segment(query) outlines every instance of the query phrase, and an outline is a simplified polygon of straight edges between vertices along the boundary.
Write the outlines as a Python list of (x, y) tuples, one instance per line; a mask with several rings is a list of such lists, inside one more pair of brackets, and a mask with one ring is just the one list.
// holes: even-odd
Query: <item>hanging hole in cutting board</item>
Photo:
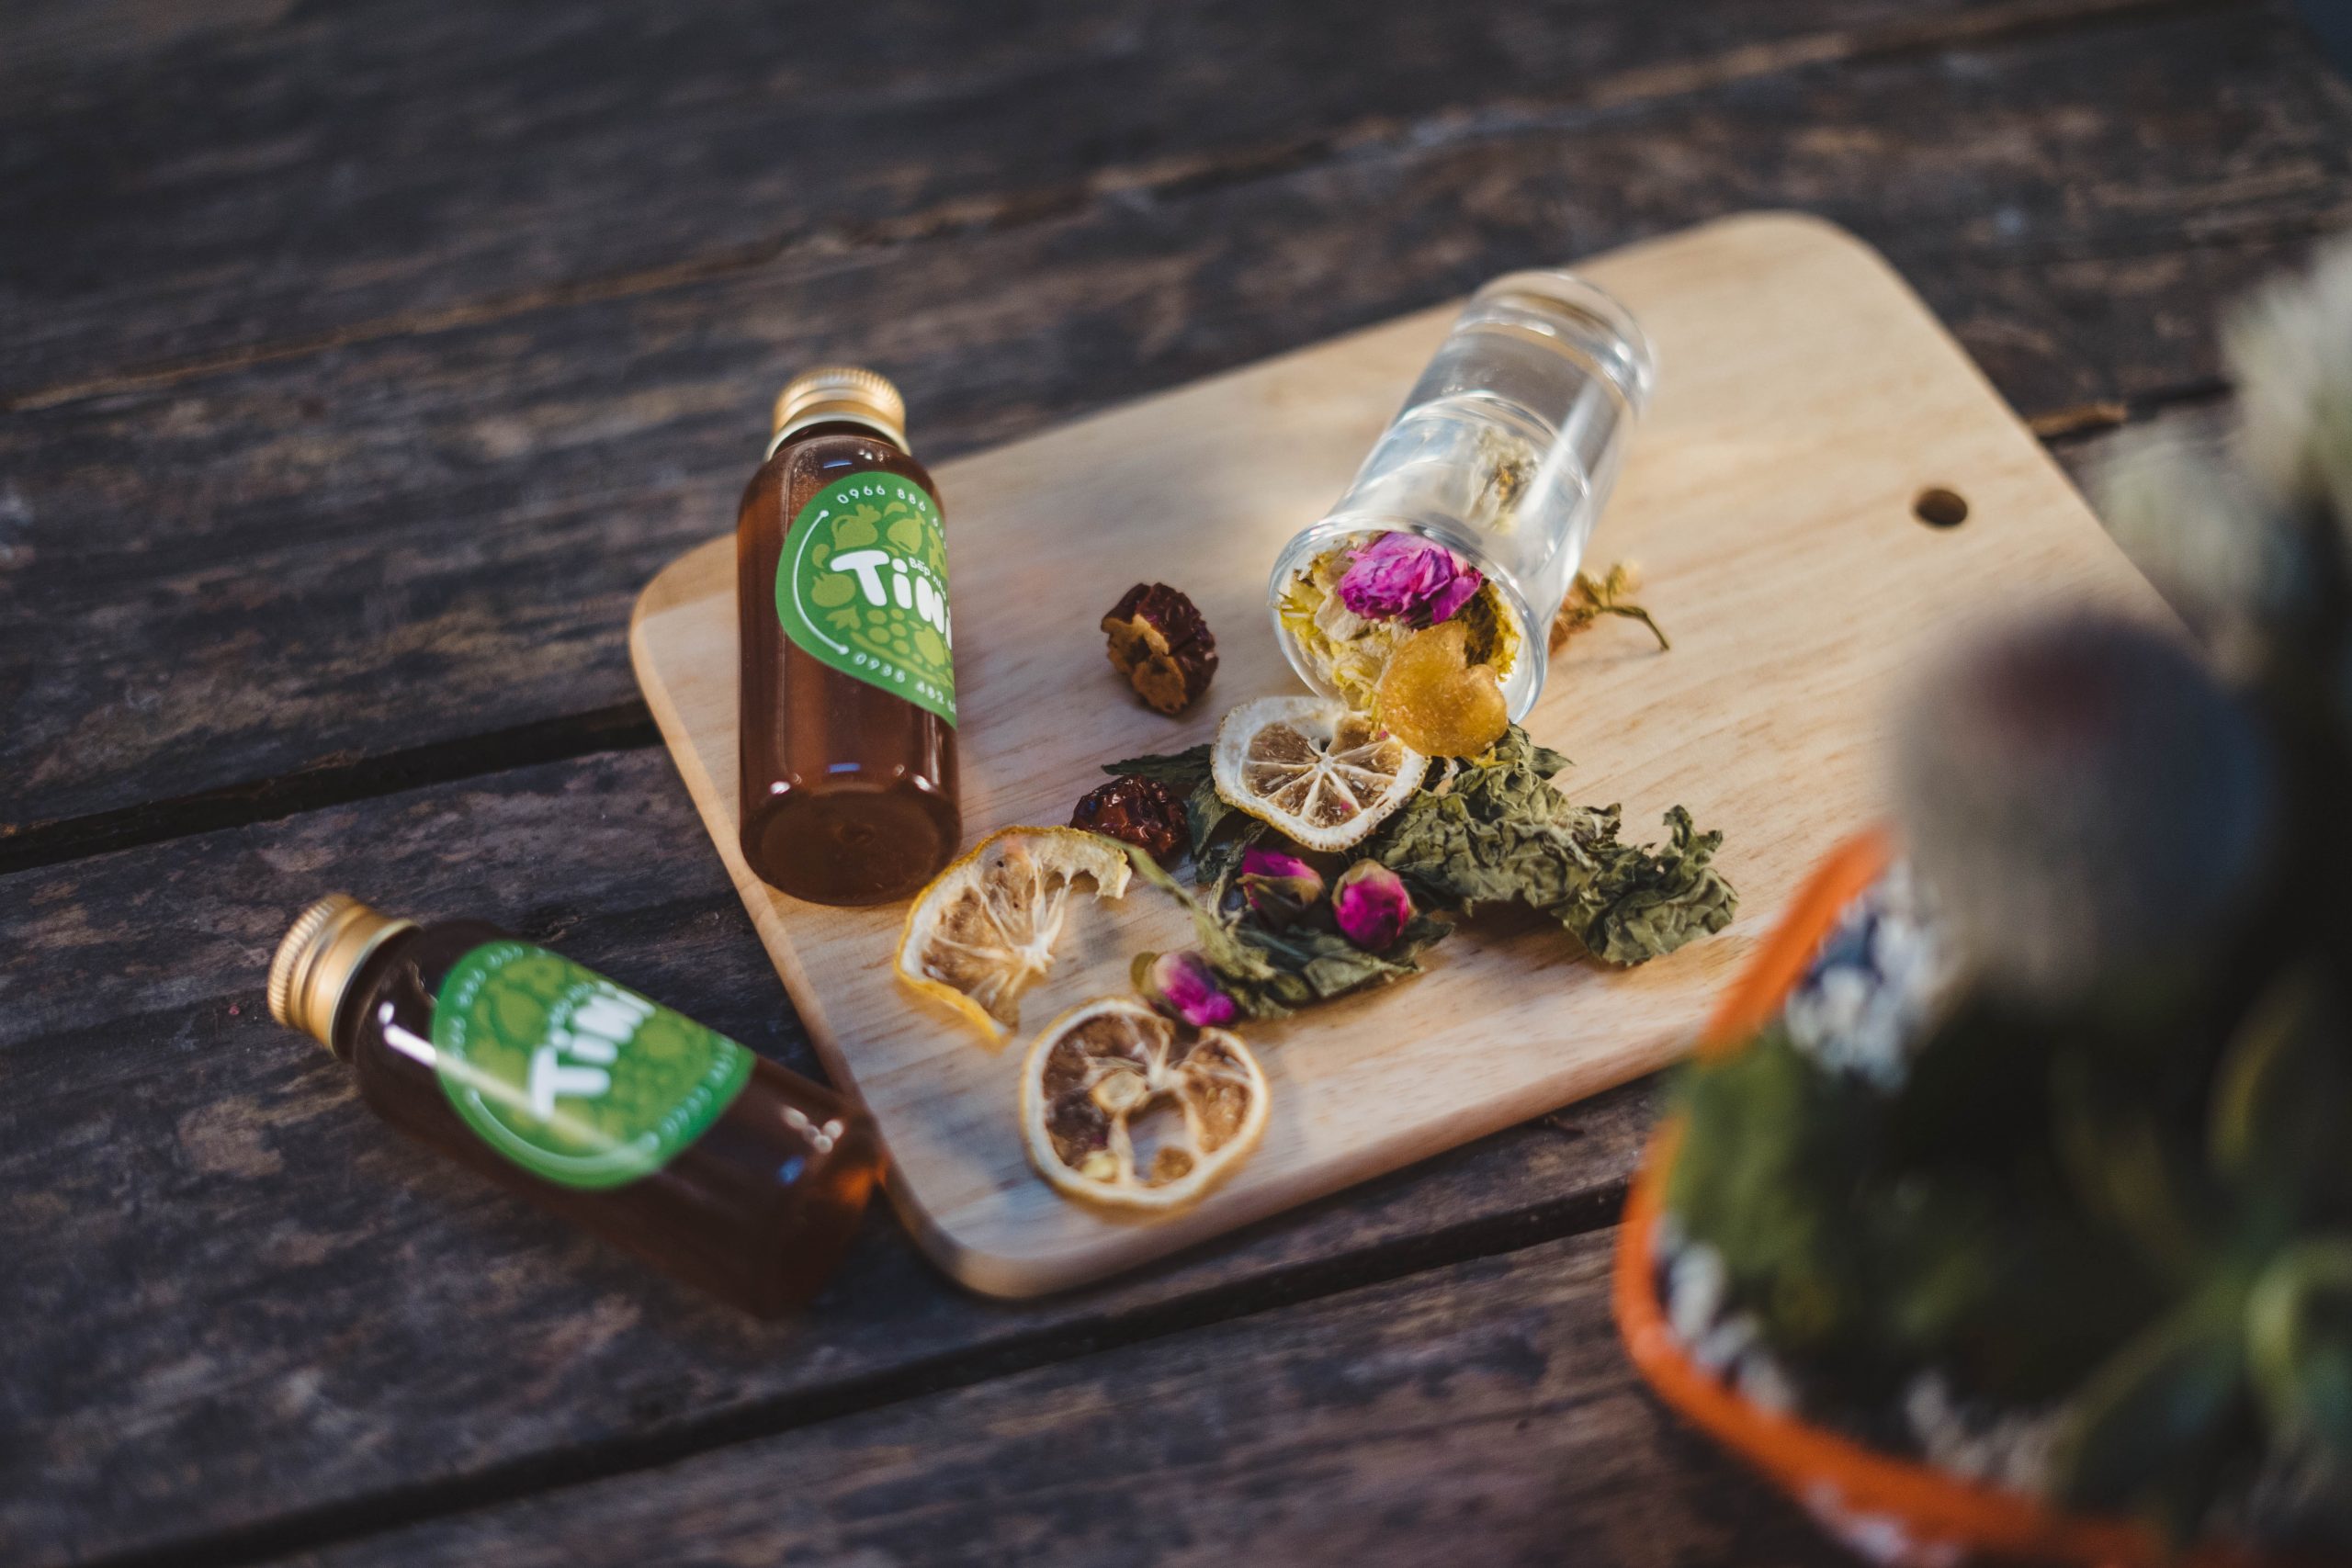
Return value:
[(1948, 528), (1959, 525), (1968, 518), (1970, 509), (1965, 499), (1954, 491), (1940, 487), (1930, 487), (1919, 492), (1913, 503), (1914, 515), (1921, 522), (1936, 528)]

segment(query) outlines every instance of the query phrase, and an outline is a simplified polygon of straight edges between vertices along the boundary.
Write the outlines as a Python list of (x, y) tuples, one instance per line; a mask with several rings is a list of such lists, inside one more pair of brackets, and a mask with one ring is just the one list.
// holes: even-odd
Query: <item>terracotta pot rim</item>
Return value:
[[(1617, 1244), (1611, 1295), (1619, 1333), (1639, 1373), (1670, 1406), (1761, 1472), (1827, 1525), (1901, 1530), (1917, 1548), (1959, 1560), (1971, 1552), (2059, 1561), (2099, 1568), (2291, 1568), (2290, 1561), (2218, 1542), (2174, 1553), (2150, 1528), (2133, 1521), (2065, 1514), (2024, 1495), (1990, 1488), (1865, 1445), (1833, 1430), (1755, 1404), (1689, 1357), (1668, 1325), (1656, 1287), (1655, 1234), (1684, 1124), (1677, 1115), (1653, 1134), (1630, 1193)], [(1702, 1057), (1736, 1052), (1769, 1020), (1848, 905), (1880, 877), (1893, 858), (1888, 836), (1874, 830), (1846, 842), (1825, 862), (1725, 998), (1698, 1049)]]

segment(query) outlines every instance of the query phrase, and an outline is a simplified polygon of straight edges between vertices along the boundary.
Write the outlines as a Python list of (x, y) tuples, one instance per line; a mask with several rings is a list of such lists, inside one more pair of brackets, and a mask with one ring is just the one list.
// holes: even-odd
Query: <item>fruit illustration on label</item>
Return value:
[(503, 1156), (546, 1179), (574, 1188), (608, 1188), (656, 1171), (704, 1132), (742, 1089), (753, 1059), (742, 1046), (546, 950), (510, 941), (486, 943), (461, 957), (442, 983), (432, 1027), (431, 1057), (446, 1095), (462, 1120)]
[(795, 519), (777, 569), (776, 601), (780, 624), (794, 642), (829, 666), (912, 701), (952, 723), (956, 718), (945, 553), (937, 509), (922, 488), (888, 473), (868, 472), (835, 481), (810, 499)]

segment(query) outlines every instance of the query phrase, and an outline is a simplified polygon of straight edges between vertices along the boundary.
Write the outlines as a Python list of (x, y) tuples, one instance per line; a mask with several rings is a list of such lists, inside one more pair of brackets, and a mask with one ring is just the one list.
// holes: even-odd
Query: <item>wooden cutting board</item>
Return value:
[[(1880, 811), (1880, 730), (1919, 660), (1985, 616), (2081, 598), (2164, 615), (2058, 468), (1916, 297), (1875, 253), (1838, 229), (1804, 217), (1756, 214), (1612, 253), (1579, 266), (1633, 308), (1657, 346), (1658, 390), (1587, 561), (1638, 560), (1670, 654), (1629, 622), (1604, 622), (1562, 653), (1527, 727), (1577, 761), (1561, 782), (1582, 802), (1623, 802), (1628, 827), (1647, 836), (1674, 802), (1727, 835), (1719, 863), (1743, 895), (1736, 924), (1668, 959), (1620, 974), (1572, 957), (1562, 932), (1521, 917), (1483, 918), (1431, 954), (1429, 974), (1248, 1033), (1274, 1094), (1268, 1134), (1246, 1166), (1189, 1213), (1154, 1220), (1122, 1219), (1061, 1200), (1030, 1171), (1017, 1134), (1017, 1079), (1028, 1038), (1069, 1005), (1125, 989), (1131, 953), (1189, 944), (1183, 917), (1138, 880), (1122, 904), (1079, 905), (1054, 973), (1024, 998), (1022, 1032), (1001, 1049), (894, 982), (890, 961), (904, 907), (839, 911), (779, 896), (751, 876), (735, 849), (735, 614), (732, 535), (689, 551), (646, 587), (631, 626), (637, 674), (718, 849), (833, 1077), (863, 1096), (890, 1146), (896, 1207), (933, 1259), (975, 1290), (1017, 1297), (1074, 1285), (1174, 1250), (1654, 1070), (1683, 1051), (1715, 996), (1824, 851)], [(938, 468), (953, 561), (966, 841), (1009, 823), (1061, 823), (1106, 761), (1204, 740), (1231, 704), (1298, 688), (1271, 635), (1263, 594), (1277, 548), (1337, 497), (1455, 313), (1445, 306), (1189, 386)], [(1142, 708), (1106, 664), (1097, 618), (1136, 580), (1166, 580), (1193, 595), (1220, 640), (1222, 669), (1207, 699), (1176, 720)], [(1964, 499), (1966, 521), (1934, 528), (1914, 513), (1930, 488)]]

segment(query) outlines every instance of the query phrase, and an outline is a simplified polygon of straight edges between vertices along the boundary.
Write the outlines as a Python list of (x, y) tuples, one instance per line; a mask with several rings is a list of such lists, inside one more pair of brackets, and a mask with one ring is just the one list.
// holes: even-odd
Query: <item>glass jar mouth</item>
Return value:
[(1448, 520), (1356, 513), (1331, 515), (1295, 536), (1277, 560), (1269, 580), (1268, 599), (1276, 640), (1295, 674), (1318, 695), (1345, 702), (1347, 694), (1326, 679), (1299, 639), (1284, 612), (1291, 583), (1326, 552), (1350, 539), (1393, 533), (1408, 534), (1440, 545), (1470, 562), (1496, 590), (1502, 614), (1509, 618), (1516, 645), (1510, 666), (1500, 677), (1510, 722), (1521, 722), (1540, 695), (1548, 668), (1548, 624), (1539, 626), (1528, 600), (1513, 573), (1497, 561), (1474, 531)]

